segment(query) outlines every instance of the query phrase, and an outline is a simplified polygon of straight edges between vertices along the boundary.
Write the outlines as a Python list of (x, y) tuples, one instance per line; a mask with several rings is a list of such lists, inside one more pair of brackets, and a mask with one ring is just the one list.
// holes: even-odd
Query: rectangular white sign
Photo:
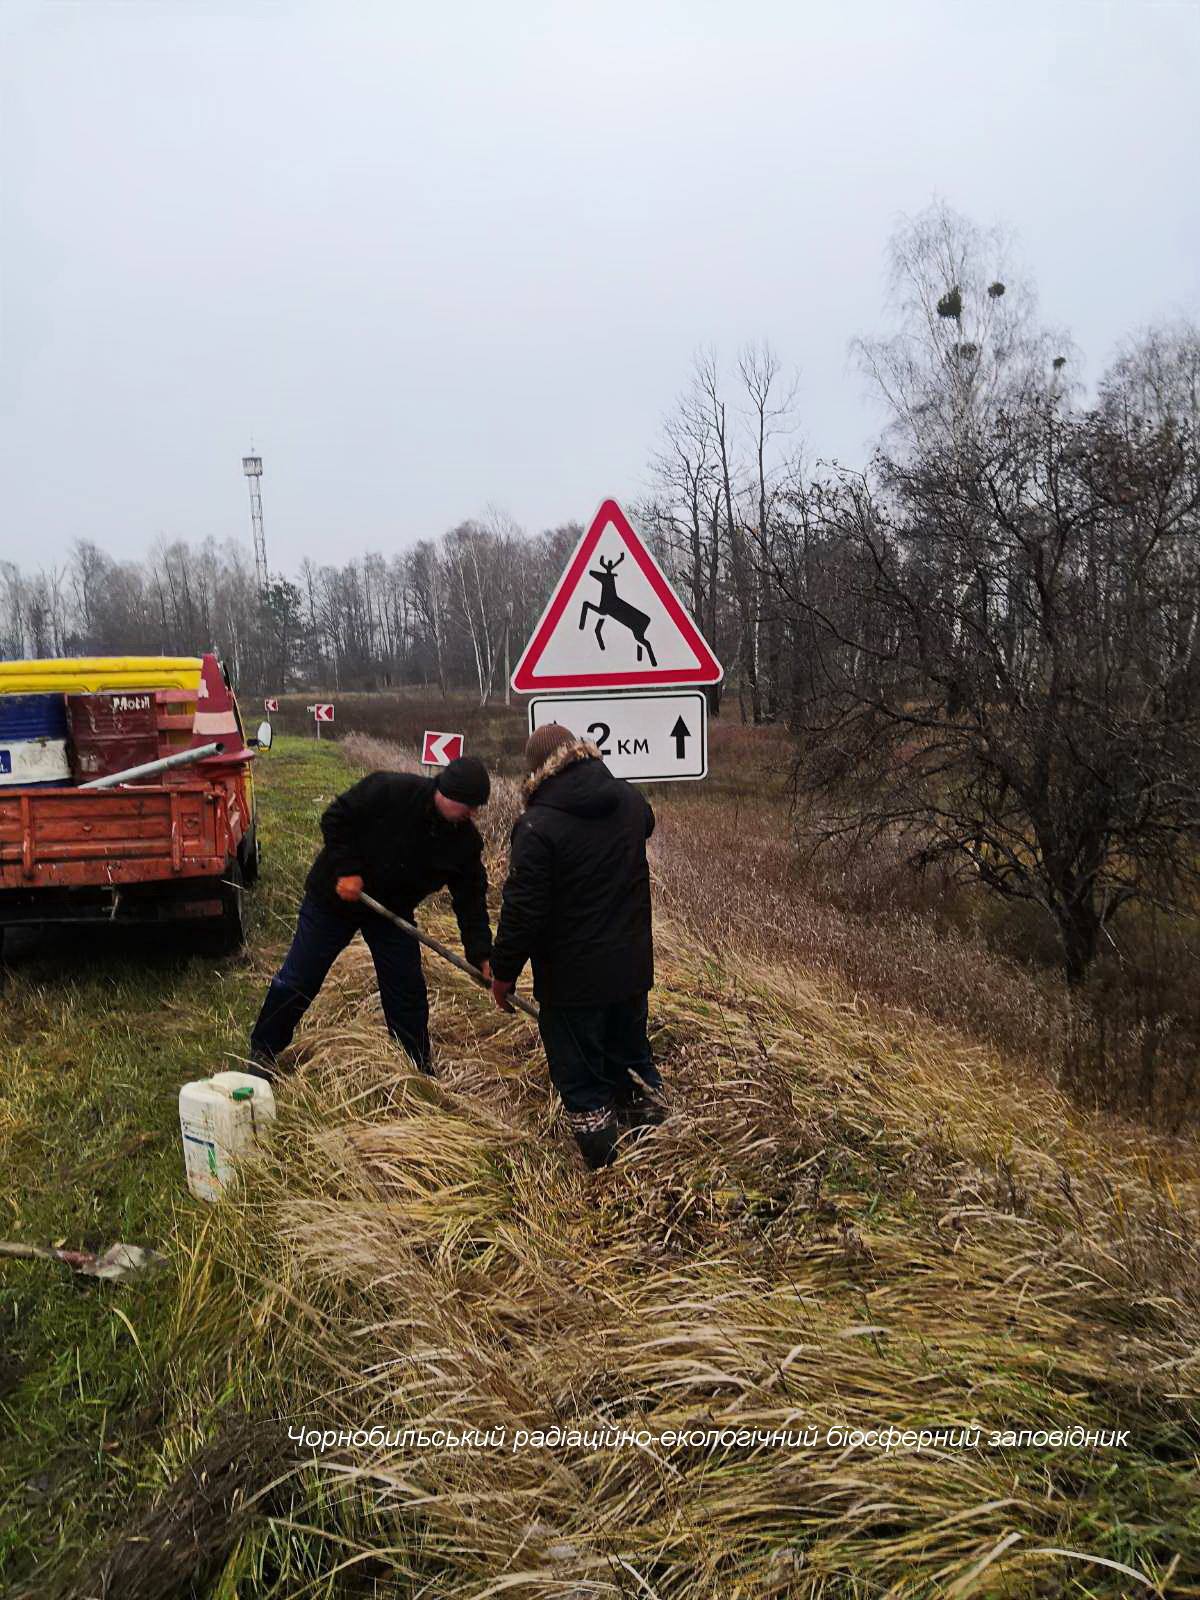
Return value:
[(549, 723), (559, 722), (577, 736), (595, 742), (613, 775), (636, 782), (699, 780), (707, 776), (707, 699), (702, 691), (682, 690), (640, 694), (545, 696), (532, 698), (529, 707), (530, 732)]

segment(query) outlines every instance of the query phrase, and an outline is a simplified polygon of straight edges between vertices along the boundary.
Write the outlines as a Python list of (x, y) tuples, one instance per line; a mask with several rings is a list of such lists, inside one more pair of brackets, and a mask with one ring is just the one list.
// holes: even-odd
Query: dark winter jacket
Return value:
[(322, 905), (356, 921), (373, 914), (336, 896), (335, 884), (339, 877), (361, 875), (366, 892), (400, 915), (410, 918), (419, 901), (443, 887), (449, 888), (467, 959), (476, 966), (491, 953), (491, 935), (486, 903), (487, 884), (480, 834), (469, 820), (453, 825), (442, 819), (434, 804), (435, 779), (381, 771), (369, 775), (333, 801), (320, 819), (325, 844), (309, 872), (306, 889)]
[(513, 828), (510, 859), (492, 964), (495, 977), (514, 982), (528, 959), (532, 964), (535, 996), (545, 1004), (603, 1006), (647, 992), (654, 983), (650, 885), (645, 845), (655, 823), (651, 808), (635, 788), (610, 774), (594, 745), (581, 741), (560, 747), (526, 783), (526, 810)]

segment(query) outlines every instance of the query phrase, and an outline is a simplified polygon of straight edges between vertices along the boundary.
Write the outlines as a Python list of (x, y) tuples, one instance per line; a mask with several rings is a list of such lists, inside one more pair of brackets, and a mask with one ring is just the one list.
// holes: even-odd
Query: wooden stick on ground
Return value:
[[(480, 971), (436, 939), (424, 933), (413, 924), (397, 915), (364, 891), (359, 896), (359, 902), (414, 937), (422, 944), (449, 962), (483, 988), (490, 990), (490, 984)], [(507, 996), (510, 1005), (536, 1020), (539, 1014), (536, 1005), (522, 998), (513, 991)]]

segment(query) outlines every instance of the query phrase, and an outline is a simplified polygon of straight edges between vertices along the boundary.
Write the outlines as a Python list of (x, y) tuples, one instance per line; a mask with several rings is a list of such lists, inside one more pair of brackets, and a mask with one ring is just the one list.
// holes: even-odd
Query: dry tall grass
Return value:
[(1083, 1104), (1120, 1110), (1169, 1129), (1200, 1116), (1200, 991), (1194, 983), (1200, 922), (1130, 907), (1111, 931), (1084, 993), (1071, 996), (1063, 985), (1057, 937), (1045, 914), (960, 885), (945, 868), (914, 872), (903, 841), (883, 839), (845, 854), (826, 849), (814, 858), (796, 847), (802, 821), (789, 815), (785, 797), (791, 752), (782, 730), (733, 727), (715, 730), (712, 745), (715, 781), (674, 792), (661, 814), (655, 853), (662, 899), (675, 916), (720, 948), (747, 948), (822, 973), (874, 1002), (950, 1025), (1048, 1075)]
[[(525, 1021), (500, 1016), (454, 971), (429, 963), (441, 1077), (420, 1079), (384, 1038), (366, 952), (348, 952), (307, 1020), (271, 1161), (257, 1178), (254, 1216), (223, 1208), (227, 1264), (260, 1280), (252, 1317), (290, 1371), (297, 1428), (637, 1429), (859, 1427), (1129, 1429), (1125, 1449), (971, 1449), (572, 1447), (453, 1451), (417, 1447), (332, 1449), (305, 1466), (312, 1505), (302, 1518), (278, 1518), (259, 1540), (256, 1593), (577, 1599), (615, 1594), (674, 1600), (895, 1596), (1200, 1595), (1196, 1401), (1200, 1299), (1195, 1148), (1085, 1118), (1051, 1087), (1014, 1077), (996, 1057), (948, 1032), (881, 1019), (828, 983), (770, 958), (751, 924), (716, 943), (662, 915), (653, 1023), (675, 1113), (603, 1174), (585, 1175), (560, 1124), (535, 1036)], [(669, 826), (655, 855), (662, 897), (690, 894)], [(493, 849), (501, 842), (516, 788), (502, 785), (488, 825)]]
[[(1195, 1126), (1200, 1115), (1200, 1015), (1195, 978), (1197, 923), (1131, 911), (1101, 957), (1085, 994), (1070, 996), (1063, 984), (1054, 932), (1042, 914), (964, 890), (942, 869), (915, 874), (899, 841), (881, 840), (841, 857), (827, 852), (814, 859), (796, 847), (797, 826), (785, 800), (790, 747), (783, 731), (730, 724), (712, 730), (713, 777), (704, 786), (674, 786), (658, 805), (658, 826), (651, 848), (659, 904), (704, 943), (795, 964), (897, 1014), (921, 1016), (951, 1026), (1064, 1087), (1084, 1106), (1122, 1111), (1159, 1127)], [(416, 761), (394, 742), (354, 734), (343, 745), (357, 765), (416, 770)], [(519, 797), (515, 783), (503, 779), (482, 823), (491, 847), (502, 847)], [(516, 758), (501, 757), (499, 770), (518, 771)]]

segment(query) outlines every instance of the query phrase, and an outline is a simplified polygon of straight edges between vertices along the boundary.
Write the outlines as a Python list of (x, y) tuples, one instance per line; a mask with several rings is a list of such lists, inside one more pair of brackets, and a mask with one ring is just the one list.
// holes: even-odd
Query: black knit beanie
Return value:
[(440, 771), (436, 779), (437, 789), (448, 799), (474, 807), (486, 805), (490, 794), (490, 779), (485, 765), (476, 757), (461, 757), (452, 761)]

